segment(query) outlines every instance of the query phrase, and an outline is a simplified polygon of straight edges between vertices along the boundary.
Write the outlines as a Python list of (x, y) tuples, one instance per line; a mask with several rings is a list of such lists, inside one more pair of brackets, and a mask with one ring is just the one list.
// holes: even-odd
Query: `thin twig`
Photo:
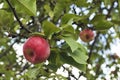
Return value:
[(89, 59), (88, 57), (87, 63), (89, 63), (92, 53), (95, 43), (96, 43), (99, 36), (100, 32), (98, 32), (93, 43), (92, 43), (89, 54), (88, 53)]
[(68, 72), (68, 78), (66, 79), (71, 80), (70, 77), (72, 77), (76, 80), (78, 80), (77, 76), (76, 78), (75, 75), (72, 73), (73, 72), (62, 65), (63, 69), (67, 70)]
[(113, 10), (114, 4), (115, 1), (113, 1), (111, 6), (108, 10), (108, 15), (107, 13), (106, 18), (109, 18), (112, 10)]
[(82, 71), (81, 73), (79, 72), (78, 80), (84, 73)]
[(13, 7), (9, 0), (6, 0), (6, 1), (11, 9), (15, 17), (19, 24), (22, 29), (24, 29), (29, 33), (31, 33), (31, 31), (24, 27), (24, 26), (17, 15), (16, 10), (15, 12), (15, 8), (13, 8)]

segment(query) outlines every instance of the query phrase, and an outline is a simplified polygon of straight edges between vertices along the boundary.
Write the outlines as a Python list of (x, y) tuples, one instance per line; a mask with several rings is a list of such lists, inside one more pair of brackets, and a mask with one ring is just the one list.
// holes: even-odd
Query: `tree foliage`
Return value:
[[(0, 0), (0, 42), (0, 80), (8, 80), (12, 79), (19, 80), (39, 80), (43, 79), (68, 80), (74, 79), (79, 80), (82, 75), (89, 80), (93, 80), (100, 79), (106, 80), (108, 75), (111, 80), (119, 78), (120, 63), (118, 53), (114, 53), (110, 50), (114, 47), (110, 46), (120, 39), (120, 0)], [(18, 55), (13, 47), (15, 44), (19, 45), (24, 43), (29, 36), (33, 35), (38, 34), (42, 36), (49, 41), (51, 48), (51, 52), (50, 56), (47, 61), (40, 64), (34, 65), (25, 60), (24, 55)], [(80, 31), (87, 28), (92, 29), (96, 35), (94, 40), (89, 43), (85, 43), (80, 40), (79, 35)], [(64, 73), (64, 71), (67, 71), (68, 77), (61, 74), (57, 74), (57, 71), (62, 68)], [(76, 67), (79, 75), (77, 76), (71, 71)], [(109, 70), (109, 73), (106, 75), (105, 71)], [(69, 67), (65, 66), (68, 63)]]

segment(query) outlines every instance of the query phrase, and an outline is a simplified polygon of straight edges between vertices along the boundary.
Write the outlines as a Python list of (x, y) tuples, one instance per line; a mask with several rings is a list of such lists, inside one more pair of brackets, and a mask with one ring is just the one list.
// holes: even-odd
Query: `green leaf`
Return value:
[(54, 13), (51, 9), (49, 5), (45, 5), (44, 8), (50, 17), (53, 18), (54, 17)]
[(57, 65), (53, 63), (49, 63), (46, 67), (56, 72), (58, 68), (58, 66)]
[(54, 13), (55, 21), (58, 19), (61, 14), (63, 10), (64, 9), (63, 4), (59, 3), (57, 3), (54, 9)]
[(110, 21), (117, 25), (120, 25), (120, 20), (116, 20), (112, 19), (114, 20)]
[[(70, 48), (67, 47), (65, 47), (65, 45), (63, 45), (64, 46), (63, 49), (67, 50), (67, 51), (64, 52), (67, 52), (69, 56), (71, 56), (75, 61), (80, 64), (86, 64), (86, 61), (87, 61), (88, 57), (86, 54), (87, 54), (87, 50), (84, 48), (85, 47), (78, 43), (71, 38), (69, 37), (69, 38), (65, 38), (65, 39), (63, 38), (66, 42)], [(68, 50), (69, 49), (71, 48), (71, 50)], [(65, 48), (64, 47), (65, 47)], [(71, 51), (72, 50), (72, 51)]]
[(87, 1), (85, 0), (75, 0), (75, 4), (79, 7), (87, 7), (88, 5)]
[(105, 20), (105, 16), (103, 15), (98, 15), (94, 16), (94, 17), (91, 21), (92, 23), (96, 23), (100, 21)]
[(73, 33), (75, 33), (75, 32), (74, 28), (70, 25), (68, 24), (64, 24), (66, 25), (63, 25), (60, 27), (62, 31)]
[(26, 71), (26, 75), (28, 76), (28, 78), (32, 79), (36, 79), (36, 77), (39, 73), (39, 68), (35, 68), (33, 69), (29, 69), (27, 73)]
[(61, 35), (64, 37), (70, 37), (74, 39), (75, 40), (79, 39), (78, 38), (78, 34), (77, 34), (72, 26), (68, 24), (65, 24), (60, 27), (61, 29)]
[(12, 14), (7, 12), (8, 11), (2, 10), (0, 10), (0, 27), (3, 26), (5, 28), (3, 29), (8, 29), (8, 25), (9, 27), (12, 23), (14, 19), (13, 20), (13, 15)]
[(96, 30), (105, 30), (110, 28), (114, 25), (113, 24), (112, 22), (106, 20), (104, 15), (96, 15), (91, 22), (94, 26)]
[(118, 0), (119, 12), (120, 10), (120, 0)]
[(80, 21), (84, 23), (88, 22), (87, 18), (89, 17), (87, 16), (81, 16), (73, 14), (64, 14), (63, 18), (62, 16), (61, 24), (72, 24), (72, 22), (76, 22)]
[(95, 25), (95, 29), (98, 30), (103, 30), (111, 28), (113, 25), (114, 24), (108, 21), (103, 20), (103, 21), (96, 22), (94, 25)]
[(43, 29), (46, 36), (50, 38), (52, 35), (52, 34), (56, 33), (60, 31), (60, 29), (51, 22), (45, 21), (43, 23)]
[(99, 57), (101, 56), (97, 53), (93, 53), (91, 56), (91, 61), (94, 61)]
[(38, 36), (45, 37), (44, 33), (36, 32), (32, 32), (32, 34), (31, 32), (29, 36)]
[(26, 13), (31, 16), (36, 16), (36, 0), (31, 0), (33, 1), (29, 0), (11, 0), (15, 6), (15, 10), (16, 9), (18, 13), (22, 13), (25, 14)]
[(111, 0), (104, 0), (105, 7), (106, 6), (111, 5)]
[(61, 23), (64, 24), (68, 23), (70, 19), (72, 19), (78, 17), (80, 17), (74, 14), (65, 14), (62, 18)]
[(73, 53), (78, 47), (78, 44), (74, 39), (70, 37), (66, 37), (64, 36), (63, 38), (70, 47)]
[(67, 55), (66, 53), (62, 53), (60, 54), (61, 60), (62, 62), (63, 60), (63, 62), (71, 65), (79, 69), (80, 70), (84, 71), (85, 73), (86, 69), (86, 64), (80, 64), (75, 61), (72, 57)]
[(64, 11), (68, 12), (70, 8), (69, 6), (71, 5), (72, 1), (70, 0), (57, 0), (56, 3), (56, 4), (53, 11), (54, 11), (54, 21), (58, 20), (61, 15)]
[(0, 77), (0, 80), (4, 80), (4, 78), (2, 77)]
[(16, 58), (17, 60), (16, 56), (16, 52), (13, 50), (11, 50), (9, 54), (8, 53), (7, 58), (9, 58), (9, 62), (12, 64), (16, 63)]
[(4, 38), (0, 37), (0, 47), (2, 45), (3, 46), (7, 46), (7, 44), (6, 44), (8, 40), (8, 38)]
[[(69, 53), (72, 58), (78, 63), (82, 64), (86, 64), (86, 62), (88, 58), (87, 54), (86, 56), (86, 51), (83, 46), (81, 47), (80, 47), (72, 53)], [(79, 45), (80, 45), (80, 44), (79, 43)]]
[[(3, 73), (0, 75), (4, 74), (5, 76), (6, 77), (0, 76), (4, 78), (3, 80), (10, 80), (11, 76), (16, 80), (15, 75), (16, 73), (13, 69), (12, 71), (13, 66), (12, 62), (11, 64), (8, 64), (0, 65), (0, 73)], [(1, 79), (0, 78), (0, 80), (1, 80)]]
[(56, 72), (57, 70), (63, 63), (61, 61), (60, 56), (59, 52), (60, 53), (58, 49), (55, 49), (51, 48), (51, 54), (48, 59), (49, 60), (49, 64), (46, 66)]

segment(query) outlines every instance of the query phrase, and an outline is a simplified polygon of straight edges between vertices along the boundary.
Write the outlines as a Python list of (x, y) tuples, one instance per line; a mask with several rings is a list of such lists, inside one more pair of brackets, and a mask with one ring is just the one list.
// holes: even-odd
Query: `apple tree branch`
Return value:
[(19, 24), (21, 28), (25, 30), (29, 33), (31, 33), (31, 31), (24, 27), (24, 26), (17, 15), (16, 10), (15, 12), (15, 8), (13, 8), (13, 7), (9, 0), (6, 0), (6, 1), (11, 9), (15, 17)]

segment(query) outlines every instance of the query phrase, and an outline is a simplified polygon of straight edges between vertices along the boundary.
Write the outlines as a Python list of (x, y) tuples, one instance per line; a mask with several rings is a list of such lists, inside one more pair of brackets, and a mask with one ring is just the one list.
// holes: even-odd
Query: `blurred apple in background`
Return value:
[(84, 30), (80, 32), (80, 36), (81, 40), (85, 42), (89, 42), (93, 40), (94, 38), (94, 34), (92, 30), (90, 29), (84, 29)]

